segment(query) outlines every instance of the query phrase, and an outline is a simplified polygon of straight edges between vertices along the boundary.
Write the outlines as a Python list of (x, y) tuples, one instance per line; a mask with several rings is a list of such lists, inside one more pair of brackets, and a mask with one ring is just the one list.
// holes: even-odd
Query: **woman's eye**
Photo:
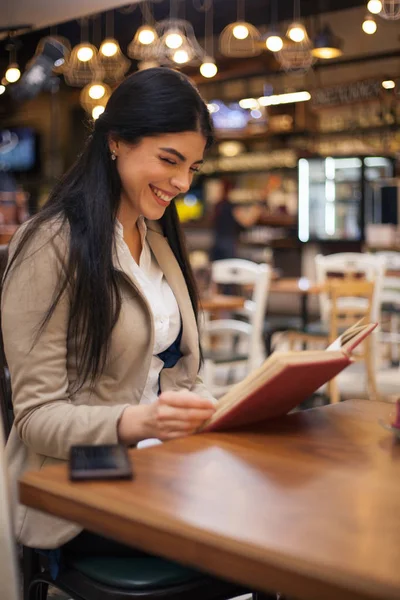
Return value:
[(200, 172), (200, 168), (191, 167), (191, 169), (189, 169), (193, 172), (191, 173), (198, 173)]
[(160, 161), (161, 160), (167, 163), (172, 165), (176, 165), (177, 163), (174, 161), (168, 158), (160, 157)]

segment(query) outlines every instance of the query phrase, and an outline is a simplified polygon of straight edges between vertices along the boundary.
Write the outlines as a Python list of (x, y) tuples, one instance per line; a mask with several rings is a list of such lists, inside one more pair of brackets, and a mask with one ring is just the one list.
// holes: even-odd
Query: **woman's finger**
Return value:
[(177, 408), (173, 406), (163, 405), (159, 407), (157, 414), (157, 419), (162, 422), (173, 421), (178, 421), (194, 423), (198, 423), (208, 419), (214, 414), (214, 409), (206, 408), (208, 409), (186, 408)]
[(160, 395), (158, 401), (159, 399), (160, 404), (164, 404), (169, 406), (173, 406), (177, 408), (186, 408), (207, 409), (215, 411), (215, 407), (211, 400), (206, 399), (199, 396), (198, 395), (188, 391), (180, 391), (178, 392), (165, 392)]

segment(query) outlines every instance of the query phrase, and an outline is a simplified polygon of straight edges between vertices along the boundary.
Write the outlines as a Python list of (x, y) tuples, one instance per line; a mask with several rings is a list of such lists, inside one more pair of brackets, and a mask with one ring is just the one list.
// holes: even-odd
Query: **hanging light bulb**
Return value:
[(268, 50), (272, 52), (278, 52), (282, 49), (283, 45), (283, 41), (281, 37), (274, 33), (272, 34), (268, 34), (268, 35), (265, 40), (265, 44)]
[(206, 78), (210, 78), (214, 77), (217, 73), (218, 69), (213, 58), (208, 56), (204, 58), (203, 62), (200, 67), (200, 72), (202, 76)]
[(152, 27), (148, 26), (142, 26), (138, 34), (138, 40), (141, 44), (145, 45), (149, 45), (153, 43), (155, 41), (156, 37), (156, 33), (154, 29)]
[(178, 64), (184, 64), (188, 62), (189, 60), (189, 55), (187, 51), (185, 50), (177, 50), (173, 55), (173, 61)]
[(4, 93), (6, 90), (6, 86), (2, 84), (0, 84), (0, 95), (4, 94)]
[(381, 0), (369, 0), (367, 7), (368, 11), (373, 14), (377, 14), (381, 13), (382, 9), (382, 4)]
[(377, 25), (375, 20), (373, 16), (371, 15), (367, 15), (364, 20), (362, 24), (362, 28), (363, 30), (366, 34), (370, 35), (374, 34), (377, 30)]
[(100, 53), (105, 56), (107, 57), (111, 57), (115, 55), (117, 53), (118, 49), (118, 45), (115, 40), (108, 38), (110, 39), (105, 39), (102, 43), (100, 47)]
[(104, 85), (102, 84), (92, 84), (88, 91), (88, 96), (94, 100), (98, 100), (102, 98), (105, 94), (106, 90)]
[(94, 53), (92, 48), (88, 46), (84, 45), (79, 48), (79, 49), (77, 53), (77, 57), (79, 61), (83, 62), (87, 62), (91, 60), (93, 56)]
[(307, 34), (304, 26), (300, 23), (293, 22), (289, 27), (287, 32), (287, 36), (294, 42), (298, 43), (303, 41), (306, 38)]
[(105, 110), (105, 107), (100, 105), (96, 106), (95, 106), (92, 111), (92, 116), (95, 121)]
[(383, 88), (388, 90), (393, 89), (397, 86), (396, 85), (395, 81), (391, 80), (386, 80), (382, 81), (382, 86)]
[(165, 37), (165, 43), (168, 48), (173, 49), (177, 49), (181, 47), (183, 43), (183, 38), (182, 36), (179, 32), (171, 30)]
[(233, 29), (233, 36), (237, 39), (242, 40), (246, 39), (249, 35), (249, 30), (247, 26), (243, 23), (238, 23)]
[(5, 74), (5, 77), (8, 83), (14, 83), (20, 79), (21, 75), (20, 69), (16, 63), (11, 63), (13, 64), (10, 64)]

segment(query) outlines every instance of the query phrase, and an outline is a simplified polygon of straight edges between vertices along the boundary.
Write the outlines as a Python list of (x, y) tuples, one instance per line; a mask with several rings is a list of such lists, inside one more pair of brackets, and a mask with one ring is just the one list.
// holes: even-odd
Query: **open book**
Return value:
[(348, 329), (324, 351), (319, 350), (283, 352), (275, 352), (257, 369), (249, 374), (244, 380), (236, 384), (219, 400), (215, 413), (198, 431), (205, 432), (225, 430), (281, 416), (287, 413), (310, 396), (323, 385), (352, 363), (351, 353), (375, 328), (377, 324), (364, 324), (360, 321)]

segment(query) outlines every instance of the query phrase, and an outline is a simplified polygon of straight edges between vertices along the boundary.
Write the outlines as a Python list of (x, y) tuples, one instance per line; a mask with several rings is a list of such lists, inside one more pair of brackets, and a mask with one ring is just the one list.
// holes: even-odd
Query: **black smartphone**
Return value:
[(133, 471), (126, 447), (122, 445), (79, 445), (71, 447), (69, 458), (69, 472), (70, 480), (76, 481), (81, 480), (112, 479), (133, 479)]

